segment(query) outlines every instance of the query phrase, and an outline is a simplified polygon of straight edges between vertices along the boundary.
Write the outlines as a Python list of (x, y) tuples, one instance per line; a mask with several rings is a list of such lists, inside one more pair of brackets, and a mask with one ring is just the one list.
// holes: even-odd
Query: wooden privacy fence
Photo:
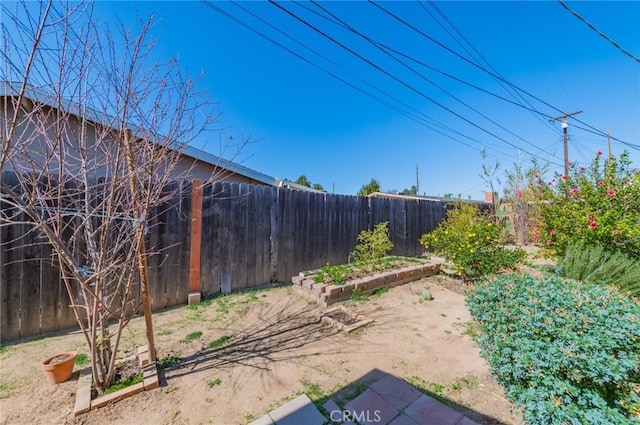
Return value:
[[(318, 268), (326, 264), (343, 264), (355, 246), (358, 232), (388, 220), (394, 255), (417, 256), (424, 252), (418, 242), (420, 236), (436, 227), (445, 218), (445, 204), (439, 201), (372, 198), (305, 192), (281, 188), (232, 183), (216, 183), (202, 187), (200, 250), (199, 291), (205, 297), (218, 292), (227, 292), (264, 286), (276, 282), (287, 282), (300, 271)], [(72, 327), (76, 324), (60, 274), (52, 261), (51, 248), (24, 223), (0, 227), (0, 342)], [(148, 260), (153, 311), (157, 311), (172, 306), (186, 304), (190, 288), (190, 266), (199, 263), (190, 259), (192, 214), (191, 184), (175, 184), (167, 189), (178, 193), (171, 201), (154, 209), (150, 215), (148, 246), (155, 254)], [(7, 206), (0, 203), (0, 213), (7, 213)]]

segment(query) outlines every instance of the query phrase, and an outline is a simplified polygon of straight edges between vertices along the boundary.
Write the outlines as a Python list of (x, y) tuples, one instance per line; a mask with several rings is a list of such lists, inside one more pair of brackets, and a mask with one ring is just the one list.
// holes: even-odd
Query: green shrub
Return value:
[(339, 265), (331, 266), (328, 264), (322, 268), (313, 278), (315, 283), (323, 283), (337, 285), (343, 284), (348, 278), (350, 273), (349, 267), (345, 265)]
[(349, 257), (351, 261), (358, 263), (368, 264), (372, 265), (379, 264), (386, 255), (390, 253), (394, 246), (389, 236), (388, 222), (382, 222), (375, 225), (373, 230), (363, 230), (357, 237), (358, 244), (352, 252)]
[(492, 373), (503, 387), (509, 399), (523, 411), (524, 418), (530, 425), (581, 424), (639, 424), (640, 420), (634, 414), (640, 406), (640, 397), (633, 389), (640, 381), (640, 307), (627, 298), (601, 286), (568, 281), (556, 276), (542, 281), (527, 275), (503, 275), (488, 283), (478, 285), (469, 293), (467, 304), (480, 332), (475, 338), (481, 349), (481, 354), (490, 364)]
[(534, 218), (540, 236), (538, 240), (553, 253), (562, 256), (568, 246), (582, 240), (589, 245), (600, 245), (612, 250), (621, 251), (640, 260), (640, 174), (637, 169), (632, 167), (628, 152), (624, 152), (617, 158), (613, 156), (603, 159), (602, 152), (598, 152), (590, 165), (585, 167), (571, 164), (568, 175), (558, 175), (548, 182), (539, 177), (529, 184), (536, 198)]
[(568, 246), (564, 259), (559, 264), (560, 274), (565, 277), (587, 283), (605, 284), (617, 287), (620, 291), (640, 300), (640, 261), (620, 252), (608, 252), (601, 246), (586, 246), (581, 242)]
[(459, 275), (469, 278), (482, 277), (500, 270), (512, 268), (525, 257), (524, 251), (518, 248), (510, 250), (498, 245), (502, 232), (501, 228), (495, 225), (487, 214), (481, 213), (476, 205), (461, 202), (456, 204), (452, 210), (448, 211), (446, 220), (439, 225), (433, 232), (425, 234), (421, 237), (420, 242), (426, 249), (432, 249), (437, 255), (442, 255), (452, 262)]

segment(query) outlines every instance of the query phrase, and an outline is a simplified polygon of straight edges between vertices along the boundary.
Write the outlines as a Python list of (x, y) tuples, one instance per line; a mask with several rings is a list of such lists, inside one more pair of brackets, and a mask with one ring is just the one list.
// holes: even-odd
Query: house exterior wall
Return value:
[[(19, 113), (20, 120), (15, 140), (29, 141), (15, 147), (12, 153), (12, 163), (5, 164), (5, 170), (33, 173), (39, 173), (46, 162), (51, 174), (58, 174), (59, 158), (46, 159), (46, 155), (54, 150), (59, 152), (59, 147), (53, 148), (58, 143), (63, 143), (62, 149), (71, 161), (67, 161), (67, 172), (80, 172), (80, 146), (87, 145), (87, 153), (85, 154), (89, 167), (94, 168), (96, 178), (105, 177), (113, 172), (110, 159), (116, 157), (118, 149), (123, 149), (122, 143), (116, 143), (116, 130), (86, 120), (82, 120), (72, 113), (62, 113), (65, 124), (61, 129), (56, 125), (58, 110), (47, 105), (40, 105), (36, 114)], [(175, 179), (199, 179), (203, 181), (222, 181), (234, 183), (243, 183), (264, 185), (265, 183), (237, 173), (223, 167), (182, 154), (171, 174)], [(0, 131), (4, 138), (14, 113), (11, 99), (0, 98)], [(83, 139), (87, 143), (79, 143)]]

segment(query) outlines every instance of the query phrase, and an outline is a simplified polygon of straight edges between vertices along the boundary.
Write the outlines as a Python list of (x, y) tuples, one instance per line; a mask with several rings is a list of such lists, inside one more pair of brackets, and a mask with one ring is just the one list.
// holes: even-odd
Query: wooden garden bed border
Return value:
[(74, 416), (78, 416), (92, 410), (112, 404), (138, 393), (160, 387), (156, 363), (151, 363), (149, 359), (149, 355), (147, 346), (143, 346), (138, 349), (138, 360), (142, 368), (143, 376), (143, 381), (139, 383), (91, 400), (91, 389), (92, 379), (91, 374), (83, 374), (79, 377), (74, 410)]

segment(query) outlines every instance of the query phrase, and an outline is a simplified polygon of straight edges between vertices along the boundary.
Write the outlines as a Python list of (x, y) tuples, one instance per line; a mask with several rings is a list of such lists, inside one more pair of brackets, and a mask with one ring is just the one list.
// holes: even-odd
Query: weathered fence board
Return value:
[(42, 294), (41, 290), (40, 273), (40, 242), (38, 238), (38, 233), (31, 226), (22, 225), (24, 234), (23, 239), (22, 259), (20, 264), (22, 269), (21, 276), (22, 281), (20, 287), (20, 320), (21, 324), (20, 331), (21, 335), (32, 335), (40, 333), (40, 308), (43, 295), (48, 298), (49, 293)]
[[(276, 282), (286, 282), (300, 271), (318, 268), (326, 264), (344, 263), (355, 246), (358, 232), (388, 220), (391, 239), (394, 243), (393, 255), (417, 256), (423, 252), (417, 240), (422, 234), (434, 229), (445, 218), (445, 204), (439, 201), (372, 198), (295, 191), (282, 188), (216, 182), (203, 187), (201, 264), (201, 290), (204, 296), (262, 286)], [(51, 251), (36, 232), (28, 233), (25, 224), (0, 227), (0, 280), (0, 339), (4, 341), (70, 327), (76, 324), (67, 293)], [(150, 251), (154, 253), (148, 260), (153, 311), (187, 303), (188, 290), (191, 208), (190, 184), (171, 183), (165, 190), (174, 197), (150, 211), (149, 233), (146, 240)], [(10, 207), (1, 205), (0, 214), (11, 214)], [(136, 299), (140, 300), (139, 285), (135, 285)], [(72, 217), (66, 232), (73, 232)]]
[[(2, 283), (0, 286), (1, 300), (0, 316), (1, 322), (0, 335), (3, 340), (8, 340), (15, 339), (20, 337), (20, 288), (22, 281), (22, 267), (21, 262), (22, 258), (23, 244), (21, 239), (23, 226), (21, 224), (17, 224), (1, 228), (2, 237), (2, 241), (0, 258), (2, 259)], [(13, 214), (13, 211), (7, 211), (7, 215)]]

